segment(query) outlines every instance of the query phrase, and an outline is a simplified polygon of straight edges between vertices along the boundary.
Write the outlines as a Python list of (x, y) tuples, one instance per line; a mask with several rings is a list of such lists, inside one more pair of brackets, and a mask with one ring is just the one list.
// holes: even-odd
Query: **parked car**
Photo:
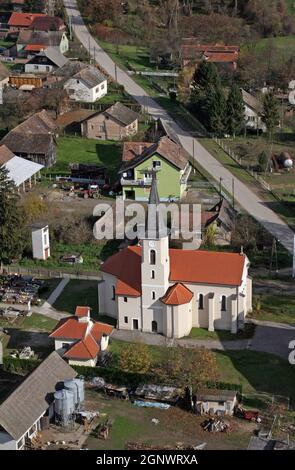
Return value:
[(60, 262), (64, 263), (75, 264), (82, 264), (83, 262), (83, 258), (81, 255), (77, 255), (73, 254), (74, 255), (64, 255), (60, 257)]

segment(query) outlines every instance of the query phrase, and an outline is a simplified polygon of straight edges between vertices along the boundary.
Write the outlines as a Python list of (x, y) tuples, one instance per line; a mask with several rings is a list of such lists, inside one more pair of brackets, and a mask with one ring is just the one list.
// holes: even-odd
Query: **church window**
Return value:
[(199, 294), (198, 305), (199, 310), (203, 310), (204, 308), (204, 298), (203, 294)]
[(151, 279), (155, 279), (155, 272), (153, 269), (151, 272)]
[(151, 265), (155, 265), (156, 263), (156, 252), (155, 250), (151, 250), (150, 253), (150, 263)]
[(226, 297), (224, 294), (221, 298), (221, 311), (226, 311)]

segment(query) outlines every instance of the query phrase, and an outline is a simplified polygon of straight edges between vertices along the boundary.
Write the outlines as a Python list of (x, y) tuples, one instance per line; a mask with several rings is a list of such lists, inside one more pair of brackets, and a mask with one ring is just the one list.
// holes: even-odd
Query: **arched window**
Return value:
[(226, 311), (226, 297), (224, 294), (221, 298), (221, 311)]
[(112, 286), (112, 300), (115, 300), (115, 286)]
[(156, 252), (155, 250), (151, 250), (150, 253), (150, 263), (151, 265), (155, 265), (156, 263)]
[(155, 279), (155, 272), (153, 269), (151, 272), (151, 279)]
[(203, 310), (204, 308), (204, 298), (203, 294), (199, 294), (198, 305), (199, 310)]
[(155, 291), (152, 291), (152, 300), (155, 300), (156, 299), (156, 295)]

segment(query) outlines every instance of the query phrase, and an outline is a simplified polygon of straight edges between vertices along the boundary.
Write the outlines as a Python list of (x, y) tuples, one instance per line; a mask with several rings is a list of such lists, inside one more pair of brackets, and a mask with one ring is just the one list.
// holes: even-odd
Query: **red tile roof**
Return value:
[(29, 44), (25, 46), (24, 50), (26, 51), (39, 52), (44, 49), (46, 49), (47, 46), (38, 44)]
[(85, 338), (78, 342), (73, 345), (64, 355), (65, 358), (76, 359), (96, 359), (97, 355), (100, 350), (100, 347), (90, 333)]
[(150, 148), (150, 147), (155, 144), (148, 142), (124, 142), (123, 146), (122, 161), (125, 162), (133, 160), (136, 156), (141, 155), (145, 149)]
[(180, 283), (176, 283), (178, 284), (175, 284), (169, 288), (165, 295), (161, 300), (164, 304), (169, 305), (183, 305), (188, 303), (192, 300), (193, 296), (193, 293), (186, 287), (182, 284)]
[(237, 61), (238, 57), (238, 53), (236, 52), (230, 52), (232, 53), (224, 52), (226, 53), (218, 52), (205, 52), (205, 57), (208, 62), (217, 63), (233, 63)]
[(89, 316), (90, 312), (90, 307), (82, 306), (77, 306), (75, 312), (75, 316), (80, 317), (82, 317)]
[[(169, 249), (170, 261), (170, 282), (183, 282), (201, 284), (239, 286), (241, 283), (246, 256), (234, 253), (214, 252), (198, 250), (185, 250)], [(141, 246), (133, 246), (125, 249), (109, 258), (101, 267), (101, 271), (117, 276), (116, 295), (124, 295), (137, 297), (141, 295)]]
[(70, 339), (81, 339), (85, 336), (87, 329), (88, 324), (86, 323), (79, 322), (77, 318), (72, 316), (68, 318), (62, 319), (50, 335), (50, 337), (57, 339), (59, 338)]
[(110, 325), (104, 323), (96, 322), (93, 327), (91, 331), (91, 335), (95, 338), (96, 341), (100, 341), (103, 335), (108, 335), (108, 336), (112, 333), (113, 329), (114, 328)]
[(35, 18), (45, 16), (44, 14), (38, 13), (29, 13), (13, 12), (8, 22), (8, 25), (11, 26), (24, 27), (28, 27), (31, 25)]

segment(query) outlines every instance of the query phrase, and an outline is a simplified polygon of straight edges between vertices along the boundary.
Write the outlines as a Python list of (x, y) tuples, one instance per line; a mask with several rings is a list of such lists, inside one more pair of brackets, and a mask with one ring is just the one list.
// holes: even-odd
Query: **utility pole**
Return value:
[(117, 82), (118, 81), (117, 70), (117, 65), (115, 62), (115, 81)]
[(233, 177), (232, 179), (232, 202), (233, 208), (235, 211), (235, 181)]
[(220, 177), (220, 188), (219, 186), (220, 199), (222, 199), (222, 177)]

